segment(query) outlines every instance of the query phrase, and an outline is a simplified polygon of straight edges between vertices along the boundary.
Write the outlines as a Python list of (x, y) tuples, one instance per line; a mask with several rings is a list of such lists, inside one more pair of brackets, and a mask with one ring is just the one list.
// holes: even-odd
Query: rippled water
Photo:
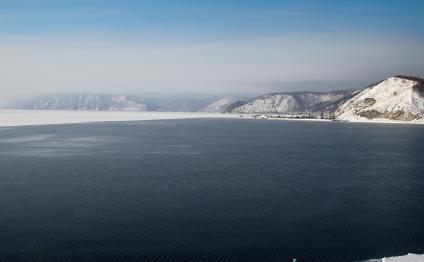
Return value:
[(108, 261), (293, 261), (351, 261), (402, 254), (409, 252), (424, 253), (424, 126), (362, 124), (280, 121), (199, 119), (195, 120), (180, 120), (23, 127), (0, 129), (0, 205), (0, 261)]

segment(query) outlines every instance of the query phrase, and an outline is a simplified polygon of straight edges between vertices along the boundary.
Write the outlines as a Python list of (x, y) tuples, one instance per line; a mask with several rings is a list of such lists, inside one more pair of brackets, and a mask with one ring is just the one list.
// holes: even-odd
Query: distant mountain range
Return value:
[(147, 107), (144, 103), (143, 99), (137, 97), (118, 95), (96, 94), (57, 94), (53, 95), (46, 95), (30, 99), (14, 102), (8, 105), (7, 108), (18, 109), (29, 109), (52, 110), (80, 110), (103, 111), (147, 111)]
[(424, 80), (420, 78), (399, 75), (372, 84), (365, 88), (361, 89), (324, 92), (297, 92), (271, 93), (249, 99), (238, 97), (207, 98), (203, 97), (146, 97), (134, 95), (130, 96), (120, 95), (94, 94), (48, 95), (27, 100), (19, 101), (9, 104), (6, 108), (21, 109), (70, 110), (121, 111), (146, 111), (215, 112), (245, 114), (259, 114), (324, 118), (353, 121), (381, 119), (411, 121), (424, 118)]
[(29, 99), (18, 100), (8, 104), (4, 108), (13, 109), (60, 110), (78, 110), (101, 111), (147, 111), (180, 112), (194, 112), (199, 111), (215, 101), (215, 98), (172, 96), (154, 96), (126, 95), (96, 94), (55, 94), (51, 95), (45, 95)]
[(299, 115), (322, 115), (320, 114), (329, 115), (332, 113), (342, 104), (359, 92), (356, 90), (344, 90), (342, 91), (336, 91), (320, 93), (316, 92), (304, 92), (282, 93), (275, 93), (263, 95), (250, 100), (231, 109), (231, 112), (236, 113), (263, 114)]
[(296, 115), (302, 117), (327, 118), (345, 121), (395, 120), (400, 121), (405, 121), (424, 120), (424, 79), (408, 76), (398, 75), (372, 84), (362, 89), (318, 93), (312, 92), (282, 93), (267, 94), (252, 99), (235, 107), (231, 108), (230, 112), (247, 114), (288, 115)]

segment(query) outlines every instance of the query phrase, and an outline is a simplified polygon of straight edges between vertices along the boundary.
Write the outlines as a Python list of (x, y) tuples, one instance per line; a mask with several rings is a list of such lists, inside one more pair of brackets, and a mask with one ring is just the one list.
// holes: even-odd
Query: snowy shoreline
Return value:
[(420, 125), (424, 124), (424, 120), (418, 120), (406, 121), (394, 120), (380, 119), (368, 120), (357, 119), (353, 120), (336, 120), (336, 122), (358, 123), (362, 123), (383, 124), (394, 124), (413, 125)]
[(387, 257), (379, 259), (373, 259), (362, 261), (365, 262), (424, 262), (424, 255), (421, 255), (409, 253), (409, 254), (401, 256)]
[[(118, 122), (135, 121), (158, 120), (190, 119), (199, 118), (214, 118), (237, 119), (258, 119), (249, 114), (208, 113), (204, 112), (150, 112), (128, 111), (76, 111), (54, 110), (0, 110), (0, 127), (9, 127), (26, 126), (43, 125), (66, 124), (105, 122)], [(395, 121), (382, 119), (370, 120), (361, 120), (337, 121), (325, 119), (295, 118), (268, 118), (259, 120), (264, 121), (268, 120), (281, 121), (297, 121), (320, 122), (336, 122), (359, 123), (384, 124), (405, 124), (409, 125), (424, 124), (424, 120), (406, 121)]]
[(263, 116), (265, 117), (253, 117), (252, 115), (248, 114), (241, 114), (244, 116), (239, 118), (250, 119), (270, 120), (281, 121), (298, 121), (319, 122), (323, 122), (346, 123), (359, 123), (382, 124), (394, 124), (415, 125), (419, 125), (424, 124), (424, 119), (408, 121), (393, 120), (381, 119), (371, 119), (373, 120), (362, 119), (356, 118), (358, 119), (345, 120), (331, 119), (309, 118), (305, 118), (283, 117), (270, 117), (265, 114)]

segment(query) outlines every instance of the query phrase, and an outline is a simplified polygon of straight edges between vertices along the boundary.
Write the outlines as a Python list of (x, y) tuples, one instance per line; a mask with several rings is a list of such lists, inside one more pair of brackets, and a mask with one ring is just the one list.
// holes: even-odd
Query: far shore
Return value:
[(98, 122), (120, 122), (135, 121), (158, 120), (190, 119), (201, 118), (214, 118), (237, 119), (256, 119), (264, 121), (268, 120), (291, 121), (330, 122), (368, 123), (385, 124), (424, 124), (424, 120), (404, 121), (387, 120), (383, 119), (367, 120), (358, 119), (347, 121), (343, 121), (331, 119), (293, 116), (287, 116), (252, 114), (211, 113), (195, 112), (157, 112), (125, 111), (77, 111), (55, 110), (0, 110), (0, 127), (8, 127), (61, 124), (93, 123)]
[(370, 120), (366, 119), (342, 120), (337, 119), (321, 118), (304, 117), (298, 116), (285, 116), (269, 114), (239, 114), (239, 118), (254, 119), (268, 120), (272, 120), (285, 121), (283, 120), (292, 121), (303, 121), (326, 122), (333, 122), (356, 123), (360, 123), (393, 124), (424, 124), (424, 119), (408, 121), (393, 120), (383, 119), (374, 119)]

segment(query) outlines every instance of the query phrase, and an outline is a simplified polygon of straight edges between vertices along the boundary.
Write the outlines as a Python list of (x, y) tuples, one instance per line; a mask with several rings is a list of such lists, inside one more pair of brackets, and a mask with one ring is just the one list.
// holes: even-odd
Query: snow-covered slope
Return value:
[(68, 95), (47, 95), (23, 101), (16, 102), (8, 106), (8, 108), (21, 109), (33, 109), (56, 110), (82, 110), (105, 111), (146, 111), (146, 107), (141, 98), (118, 95), (94, 94), (70, 94)]
[(209, 112), (213, 113), (215, 112), (219, 112), (223, 113), (228, 111), (230, 107), (236, 103), (239, 103), (243, 101), (243, 98), (237, 97), (225, 97), (217, 100), (203, 108), (198, 111), (201, 112)]
[(406, 254), (408, 255), (393, 257), (378, 259), (367, 260), (366, 262), (424, 262), (424, 255), (410, 254)]
[(391, 120), (408, 121), (421, 119), (424, 115), (424, 80), (417, 78), (402, 76), (391, 77), (384, 81), (376, 85), (367, 88), (342, 105), (335, 113), (336, 119), (340, 120), (353, 121), (376, 120)]
[(354, 95), (356, 91), (348, 90), (336, 91), (323, 93), (313, 92), (282, 93), (267, 94), (253, 99), (233, 109), (232, 112), (237, 113), (258, 113), (281, 114), (318, 114), (322, 113), (326, 114), (334, 112), (338, 107), (342, 103)]

